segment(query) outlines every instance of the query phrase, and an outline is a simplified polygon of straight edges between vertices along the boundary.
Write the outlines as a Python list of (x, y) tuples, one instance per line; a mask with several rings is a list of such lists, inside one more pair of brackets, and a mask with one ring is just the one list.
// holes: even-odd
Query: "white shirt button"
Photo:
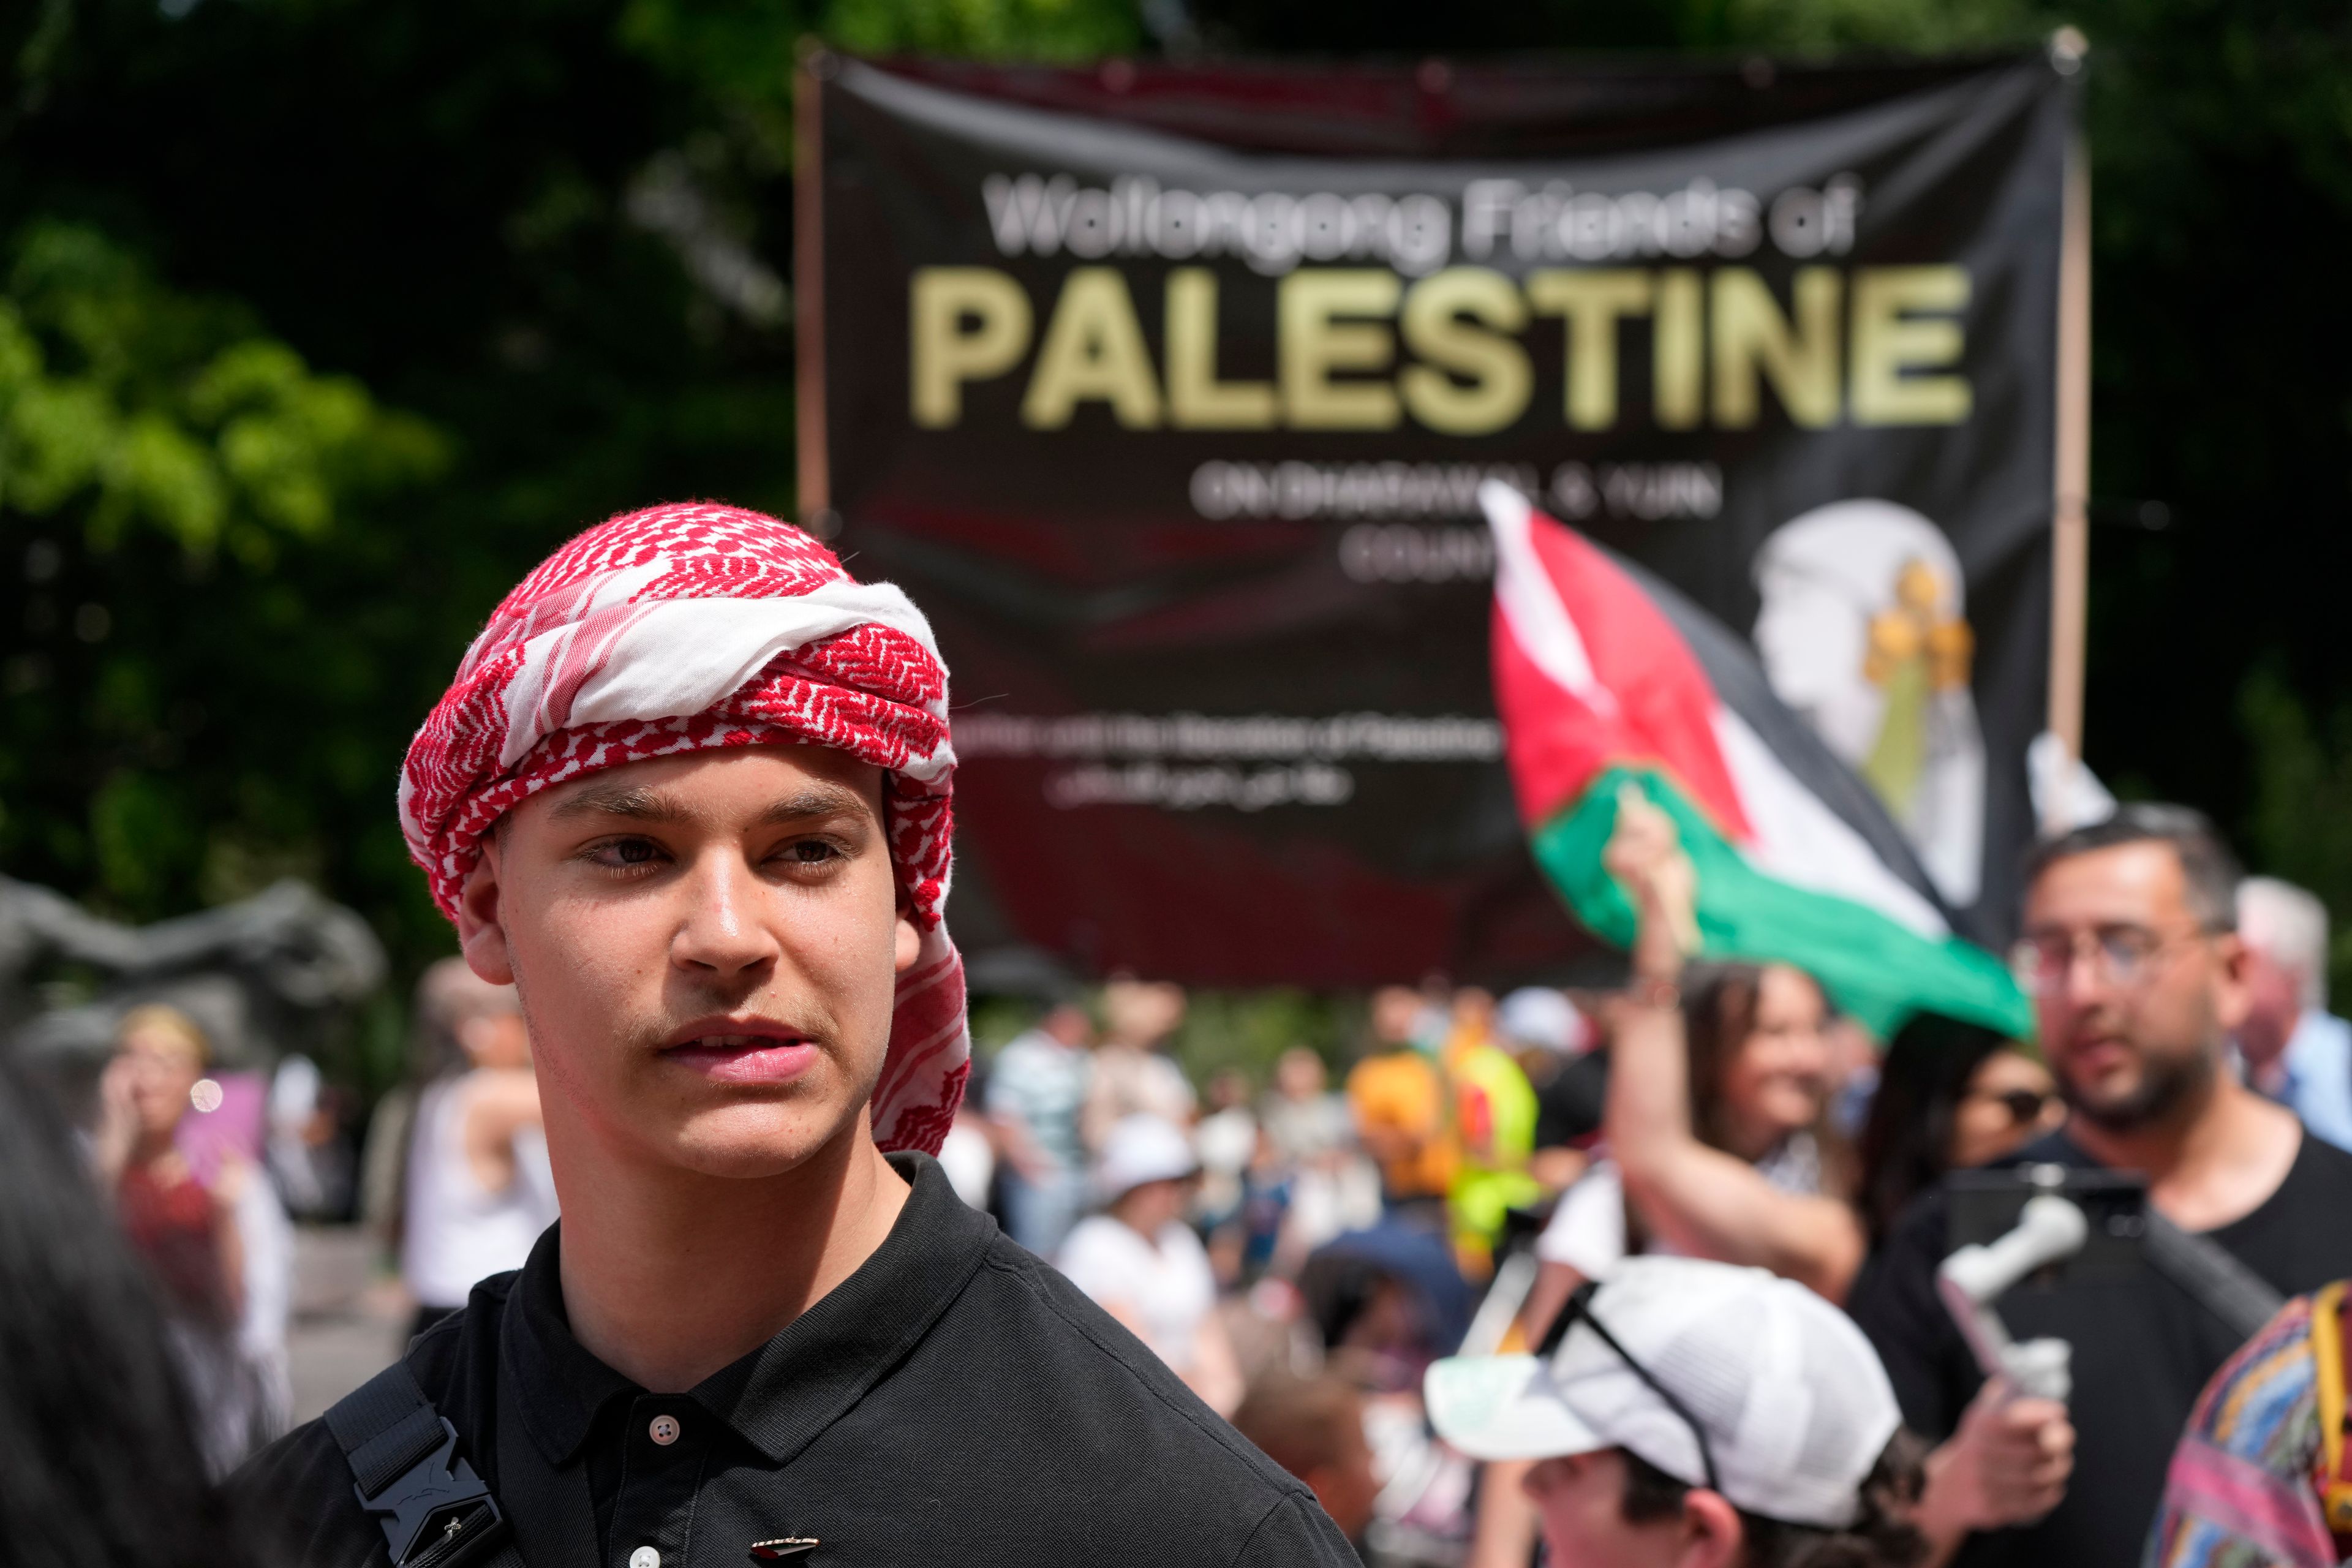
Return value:
[[(655, 1444), (667, 1447), (676, 1442), (681, 1434), (680, 1425), (674, 1416), (666, 1414), (656, 1416), (649, 1425), (649, 1436)], [(650, 1563), (639, 1563), (633, 1561), (632, 1568), (657, 1568), (657, 1554), (656, 1561)]]
[(628, 1561), (629, 1568), (660, 1568), (662, 1559), (658, 1551), (651, 1545), (640, 1545), (631, 1555)]

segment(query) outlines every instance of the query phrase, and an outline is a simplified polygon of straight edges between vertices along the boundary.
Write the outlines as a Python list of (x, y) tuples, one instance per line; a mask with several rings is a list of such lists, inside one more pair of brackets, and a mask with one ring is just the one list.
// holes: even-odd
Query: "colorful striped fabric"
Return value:
[(2324, 1468), (2312, 1335), (2312, 1300), (2295, 1298), (2217, 1373), (2201, 1395), (2169, 1467), (2166, 1495), (2147, 1548), (2143, 1568), (2334, 1568), (2342, 1560), (2324, 1519), (2320, 1501)]

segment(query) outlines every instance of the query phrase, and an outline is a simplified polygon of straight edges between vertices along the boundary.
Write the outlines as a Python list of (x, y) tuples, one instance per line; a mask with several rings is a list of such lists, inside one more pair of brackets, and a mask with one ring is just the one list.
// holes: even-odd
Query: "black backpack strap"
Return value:
[(2150, 1206), (2145, 1212), (2144, 1250), (2147, 1261), (2226, 1324), (2241, 1342), (2251, 1338), (2285, 1305), (2285, 1297), (2211, 1238), (2182, 1229)]
[(353, 1471), (356, 1494), (364, 1511), (381, 1521), (394, 1568), (524, 1568), (501, 1509), (461, 1452), (457, 1429), (432, 1405), (404, 1360), (396, 1362), (328, 1410), (322, 1420)]

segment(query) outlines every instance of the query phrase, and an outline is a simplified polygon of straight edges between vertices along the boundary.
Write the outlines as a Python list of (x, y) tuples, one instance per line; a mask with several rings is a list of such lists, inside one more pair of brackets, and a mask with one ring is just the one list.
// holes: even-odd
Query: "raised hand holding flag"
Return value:
[(2025, 1037), (2032, 1013), (2008, 970), (1991, 954), (1963, 939), (1902, 836), (1870, 791), (1772, 692), (1745, 644), (1670, 588), (1533, 509), (1518, 491), (1490, 482), (1480, 495), (1496, 538), (1497, 563), (1493, 634), (1494, 682), (1514, 784), (1535, 859), (1579, 918), (1603, 939), (1630, 948), (1636, 939), (1635, 889), (1620, 883), (1611, 849), (1622, 829), (1623, 864), (1648, 885), (1675, 876), (1656, 856), (1659, 825), (1629, 805), (1629, 790), (1670, 826), (1693, 885), (1679, 938), (1693, 956), (1787, 962), (1815, 974), (1836, 1002), (1883, 1038), (1916, 1012), (1931, 1011)]

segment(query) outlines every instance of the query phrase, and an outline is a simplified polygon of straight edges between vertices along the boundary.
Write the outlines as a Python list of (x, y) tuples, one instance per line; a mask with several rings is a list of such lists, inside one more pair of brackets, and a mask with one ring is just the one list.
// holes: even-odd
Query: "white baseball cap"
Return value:
[(1460, 1452), (1481, 1460), (1531, 1459), (1622, 1447), (1686, 1485), (1711, 1487), (1746, 1512), (1790, 1523), (1834, 1530), (1852, 1524), (1860, 1510), (1860, 1489), (1901, 1422), (1892, 1386), (1868, 1340), (1843, 1312), (1803, 1287), (1758, 1269), (1685, 1258), (1644, 1257), (1624, 1260), (1594, 1289), (1549, 1361), (1531, 1355), (1449, 1358), (1433, 1365), (1424, 1383), (1429, 1415), (1438, 1433)]
[(1562, 1054), (1575, 1052), (1584, 1040), (1584, 1023), (1578, 1010), (1562, 992), (1548, 987), (1526, 987), (1506, 995), (1496, 1014), (1496, 1031), (1507, 1040)]
[(1102, 1203), (1111, 1203), (1136, 1187), (1150, 1182), (1188, 1178), (1201, 1167), (1188, 1133), (1164, 1118), (1146, 1113), (1134, 1113), (1119, 1119), (1110, 1129), (1094, 1171), (1096, 1194)]

